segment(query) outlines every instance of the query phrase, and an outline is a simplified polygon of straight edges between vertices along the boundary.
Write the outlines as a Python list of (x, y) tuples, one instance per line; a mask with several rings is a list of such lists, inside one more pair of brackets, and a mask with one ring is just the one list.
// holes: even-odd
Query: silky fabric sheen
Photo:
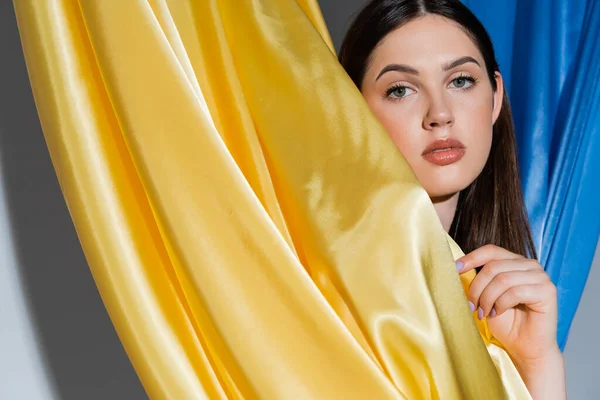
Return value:
[(14, 0), (19, 29), (36, 104), (54, 167), (87, 259), (110, 317), (148, 395), (154, 399), (523, 399), (531, 397), (506, 353), (468, 309), (464, 292), (475, 272), (458, 276), (453, 261), (463, 253), (444, 232), (428, 196), (337, 61), (316, 2), (285, 0), (126, 0), (120, 1)]
[(600, 232), (600, 214), (598, 210), (600, 163), (600, 64), (600, 4), (597, 0), (502, 0), (498, 1), (476, 0), (463, 0), (490, 32), (513, 109), (524, 194), (539, 260), (557, 287), (559, 312), (557, 338), (560, 347), (564, 349), (570, 327), (582, 295), (596, 249)]

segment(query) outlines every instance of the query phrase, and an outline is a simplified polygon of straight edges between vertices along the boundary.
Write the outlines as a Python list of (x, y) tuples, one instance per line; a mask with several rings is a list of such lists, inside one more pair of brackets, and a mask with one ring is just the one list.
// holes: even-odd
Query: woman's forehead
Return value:
[(371, 58), (372, 66), (386, 65), (390, 63), (401, 63), (410, 64), (416, 67), (429, 67), (433, 64), (440, 64), (459, 57), (470, 56), (478, 60), (483, 66), (483, 61), (480, 51), (466, 32), (456, 23), (443, 17), (435, 15), (427, 15), (411, 21), (386, 35), (374, 50)]

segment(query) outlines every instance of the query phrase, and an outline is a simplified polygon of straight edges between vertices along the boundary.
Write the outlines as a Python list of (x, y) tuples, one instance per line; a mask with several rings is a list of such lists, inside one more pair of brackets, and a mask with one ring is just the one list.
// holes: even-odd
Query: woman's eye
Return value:
[(457, 78), (456, 78), (450, 82), (452, 83), (454, 88), (464, 89), (469, 87), (473, 85), (474, 83), (474, 79), (470, 77), (462, 76)]
[(405, 97), (415, 91), (405, 86), (396, 86), (398, 87), (393, 87), (389, 89), (386, 93), (388, 97), (395, 99), (400, 99)]

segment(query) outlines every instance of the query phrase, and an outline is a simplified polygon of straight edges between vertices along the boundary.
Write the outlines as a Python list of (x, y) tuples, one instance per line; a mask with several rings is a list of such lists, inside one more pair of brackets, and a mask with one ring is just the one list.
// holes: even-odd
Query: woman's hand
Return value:
[(539, 263), (535, 260), (526, 258), (495, 245), (487, 245), (473, 251), (457, 260), (457, 268), (461, 274), (477, 267), (483, 267), (471, 283), (468, 295), (470, 310), (478, 312), (478, 318), (488, 317), (487, 324), (492, 334), (505, 348), (521, 372), (529, 373), (547, 361), (562, 358), (556, 339), (557, 331), (557, 293), (556, 288)]

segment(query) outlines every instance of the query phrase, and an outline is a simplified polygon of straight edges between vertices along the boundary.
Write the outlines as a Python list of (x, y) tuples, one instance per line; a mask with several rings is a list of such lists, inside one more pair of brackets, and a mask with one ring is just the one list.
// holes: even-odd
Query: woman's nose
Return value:
[(437, 101), (430, 107), (424, 119), (423, 124), (423, 129), (430, 130), (436, 127), (438, 128), (443, 127), (448, 125), (451, 126), (454, 122), (454, 118), (453, 114), (448, 106), (442, 101)]

